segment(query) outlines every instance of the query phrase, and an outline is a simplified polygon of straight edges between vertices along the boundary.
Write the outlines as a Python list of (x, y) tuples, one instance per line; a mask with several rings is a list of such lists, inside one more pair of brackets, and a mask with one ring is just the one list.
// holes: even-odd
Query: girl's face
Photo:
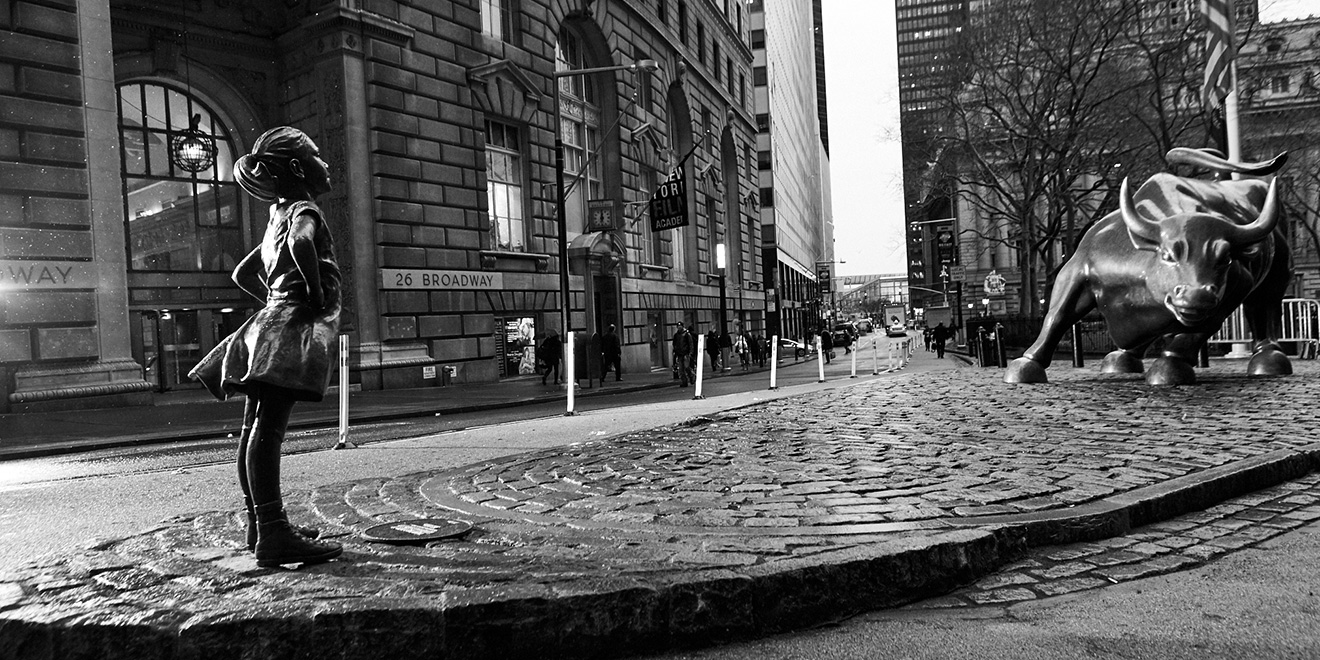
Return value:
[(319, 148), (308, 140), (309, 148), (304, 160), (304, 176), (310, 192), (314, 195), (321, 195), (332, 190), (328, 165), (321, 157)]

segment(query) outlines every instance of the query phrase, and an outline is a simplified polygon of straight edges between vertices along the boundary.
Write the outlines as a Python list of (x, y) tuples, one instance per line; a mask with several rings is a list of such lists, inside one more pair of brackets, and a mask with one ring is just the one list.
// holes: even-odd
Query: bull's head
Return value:
[(1184, 326), (1194, 326), (1218, 311), (1234, 259), (1256, 249), (1255, 245), (1269, 236), (1275, 227), (1279, 214), (1276, 183), (1272, 181), (1260, 215), (1252, 222), (1241, 226), (1226, 217), (1209, 213), (1185, 213), (1154, 221), (1141, 217), (1137, 212), (1126, 178), (1120, 190), (1120, 211), (1131, 239), (1137, 249), (1156, 252), (1158, 266), (1147, 273), (1147, 285), (1152, 295), (1163, 296), (1164, 304)]

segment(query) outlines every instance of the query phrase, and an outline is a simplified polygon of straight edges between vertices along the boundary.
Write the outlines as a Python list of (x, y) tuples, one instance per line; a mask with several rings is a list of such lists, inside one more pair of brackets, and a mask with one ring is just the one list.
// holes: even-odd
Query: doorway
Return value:
[(187, 375), (207, 353), (223, 339), (237, 330), (255, 310), (224, 308), (220, 309), (168, 310), (132, 310), (130, 332), (134, 359), (143, 366), (143, 379), (152, 384), (158, 393), (179, 389), (200, 389), (202, 385)]

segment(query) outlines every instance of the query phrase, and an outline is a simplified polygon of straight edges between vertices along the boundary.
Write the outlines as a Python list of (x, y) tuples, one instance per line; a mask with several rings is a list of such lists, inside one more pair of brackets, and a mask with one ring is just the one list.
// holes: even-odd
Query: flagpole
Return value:
[[(1237, 89), (1237, 63), (1235, 57), (1229, 67), (1228, 93), (1224, 103), (1226, 143), (1228, 151), (1228, 160), (1239, 163), (1242, 159), (1240, 137), (1239, 110), (1239, 95)], [(1241, 178), (1241, 174), (1235, 173), (1232, 178)]]

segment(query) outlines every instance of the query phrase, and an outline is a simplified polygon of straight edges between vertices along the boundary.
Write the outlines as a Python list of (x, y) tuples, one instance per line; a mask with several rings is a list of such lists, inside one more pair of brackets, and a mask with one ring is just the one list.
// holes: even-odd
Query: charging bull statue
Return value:
[[(1073, 324), (1098, 307), (1118, 348), (1103, 359), (1103, 373), (1143, 373), (1142, 356), (1157, 339), (1165, 339), (1161, 351), (1144, 376), (1151, 385), (1178, 385), (1195, 383), (1194, 363), (1206, 341), (1241, 304), (1255, 344), (1247, 370), (1250, 375), (1291, 375), (1292, 366), (1277, 344), (1282, 299), (1292, 275), (1290, 255), (1283, 232), (1276, 184), (1254, 179), (1207, 181), (1160, 173), (1153, 176), (1132, 195), (1126, 178), (1121, 185), (1119, 209), (1096, 222), (1085, 234), (1073, 254), (1058, 273), (1043, 326), (1035, 342), (1006, 368), (1005, 383), (1045, 383), (1047, 369), (1062, 336)], [(1286, 153), (1264, 163), (1234, 163), (1205, 151), (1179, 148), (1168, 153), (1168, 162), (1206, 166), (1222, 174), (1230, 172), (1262, 176), (1276, 171), (1286, 162)]]

